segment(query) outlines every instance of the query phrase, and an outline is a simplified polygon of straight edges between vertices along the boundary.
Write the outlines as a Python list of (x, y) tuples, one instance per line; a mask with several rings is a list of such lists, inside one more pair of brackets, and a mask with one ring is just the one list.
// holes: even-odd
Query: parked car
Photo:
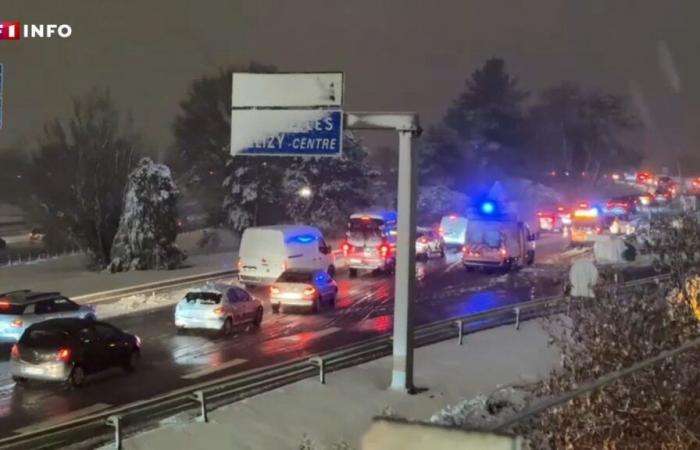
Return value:
[(174, 319), (178, 332), (193, 329), (214, 330), (225, 336), (232, 334), (234, 327), (245, 324), (252, 324), (257, 327), (263, 322), (263, 307), (261, 302), (240, 286), (218, 283), (208, 285), (189, 291), (177, 305)]
[(55, 381), (64, 382), (73, 387), (77, 387), (83, 384), (87, 375), (115, 367), (122, 367), (129, 372), (137, 366), (140, 356), (141, 340), (136, 336), (125, 332), (109, 324), (92, 320), (71, 318), (69, 319), (55, 319), (37, 323), (27, 328), (18, 342), (13, 345), (11, 352), (11, 371), (13, 380), (18, 383), (23, 383), (29, 380)]
[(437, 256), (442, 258), (445, 254), (443, 243), (438, 233), (429, 228), (421, 228), (419, 227), (416, 234), (416, 259), (428, 259)]
[(72, 301), (58, 292), (33, 292), (29, 290), (19, 290), (0, 294), (0, 342), (16, 342), (27, 328), (33, 324), (51, 319), (64, 318), (82, 318), (90, 320), (96, 320), (95, 308), (90, 305), (80, 305)]
[(239, 272), (239, 280), (246, 285), (271, 285), (286, 269), (324, 270), (333, 275), (335, 271), (334, 257), (320, 230), (314, 227), (291, 225), (279, 225), (277, 226), (251, 227), (244, 230), (240, 246), (238, 266)]
[(297, 270), (289, 270), (284, 272), (270, 288), (270, 300), (273, 308), (273, 312), (279, 312), (281, 308), (295, 306), (299, 306), (307, 308), (316, 313), (324, 302), (334, 305), (337, 298), (338, 288), (336, 283), (327, 272), (321, 271)]

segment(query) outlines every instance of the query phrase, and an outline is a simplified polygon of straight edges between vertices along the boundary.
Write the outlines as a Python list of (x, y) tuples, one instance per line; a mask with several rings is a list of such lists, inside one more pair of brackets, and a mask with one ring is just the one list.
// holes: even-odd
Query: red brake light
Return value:
[(5, 310), (10, 308), (10, 303), (6, 301), (0, 301), (0, 309)]
[(564, 212), (565, 210), (565, 208), (561, 206), (560, 205), (557, 209), (558, 212)]
[(424, 237), (423, 237), (419, 239), (420, 242), (424, 244), (428, 242), (426, 238)]
[(382, 257), (386, 257), (389, 252), (389, 246), (385, 244), (382, 244), (379, 248)]
[(507, 254), (507, 252), (505, 248), (503, 247), (500, 248), (500, 253), (502, 256), (506, 256)]
[(589, 206), (587, 202), (581, 202), (579, 203), (578, 204), (578, 208), (585, 209), (589, 208)]
[(65, 347), (67, 348), (62, 348), (57, 351), (56, 356), (56, 360), (66, 362), (70, 360), (71, 356), (71, 352), (70, 348)]
[(214, 307), (213, 313), (218, 316), (222, 316), (224, 313), (224, 308), (220, 306), (215, 308)]
[(23, 320), (19, 319), (16, 319), (11, 322), (11, 326), (17, 328), (22, 327), (24, 323), (23, 324)]
[(270, 294), (272, 295), (277, 294), (281, 291), (280, 290), (279, 288), (275, 286), (271, 286), (270, 289)]
[(11, 359), (16, 360), (18, 360), (20, 356), (19, 354), (19, 350), (17, 344), (14, 344), (11, 349)]
[(344, 242), (341, 247), (344, 254), (345, 252), (345, 254), (349, 253), (352, 247), (351, 246), (348, 242)]

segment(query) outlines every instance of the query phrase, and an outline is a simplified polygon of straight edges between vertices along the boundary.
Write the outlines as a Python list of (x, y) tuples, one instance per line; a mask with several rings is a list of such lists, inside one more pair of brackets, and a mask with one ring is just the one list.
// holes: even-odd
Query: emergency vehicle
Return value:
[(357, 276), (360, 270), (376, 272), (390, 273), (394, 271), (396, 260), (396, 245), (397, 215), (395, 211), (370, 211), (354, 213), (350, 217), (347, 225), (346, 240), (340, 245), (349, 271), (349, 275), (352, 279)]
[(481, 204), (476, 213), (468, 217), (465, 244), (462, 250), (462, 263), (467, 270), (482, 269), (486, 270), (497, 269), (506, 271), (533, 264), (535, 257), (535, 235), (531, 232), (527, 223), (520, 221), (512, 215), (499, 211), (495, 202), (486, 201)]

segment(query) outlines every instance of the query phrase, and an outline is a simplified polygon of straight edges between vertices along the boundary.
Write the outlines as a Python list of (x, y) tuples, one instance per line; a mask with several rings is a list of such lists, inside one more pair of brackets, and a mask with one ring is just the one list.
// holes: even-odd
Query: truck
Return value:
[(351, 214), (347, 223), (346, 240), (340, 245), (351, 278), (357, 277), (360, 271), (366, 271), (388, 273), (393, 273), (396, 261), (396, 247), (397, 215), (395, 211), (367, 211)]
[(467, 271), (478, 269), (489, 271), (494, 269), (506, 272), (529, 265), (533, 265), (535, 258), (535, 244), (536, 236), (531, 231), (527, 223), (519, 220), (511, 215), (497, 214), (493, 207), (482, 208), (482, 214), (468, 217), (465, 243), (462, 250), (462, 263)]

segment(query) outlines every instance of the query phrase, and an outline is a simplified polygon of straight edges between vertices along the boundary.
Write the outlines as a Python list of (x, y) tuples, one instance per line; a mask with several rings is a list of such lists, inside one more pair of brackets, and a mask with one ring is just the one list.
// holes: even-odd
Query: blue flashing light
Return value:
[(492, 201), (486, 201), (481, 204), (480, 209), (483, 214), (490, 215), (494, 213), (496, 209), (495, 205)]
[(289, 242), (294, 242), (302, 244), (307, 244), (315, 241), (316, 237), (312, 235), (297, 235), (299, 236), (294, 236), (289, 239)]

